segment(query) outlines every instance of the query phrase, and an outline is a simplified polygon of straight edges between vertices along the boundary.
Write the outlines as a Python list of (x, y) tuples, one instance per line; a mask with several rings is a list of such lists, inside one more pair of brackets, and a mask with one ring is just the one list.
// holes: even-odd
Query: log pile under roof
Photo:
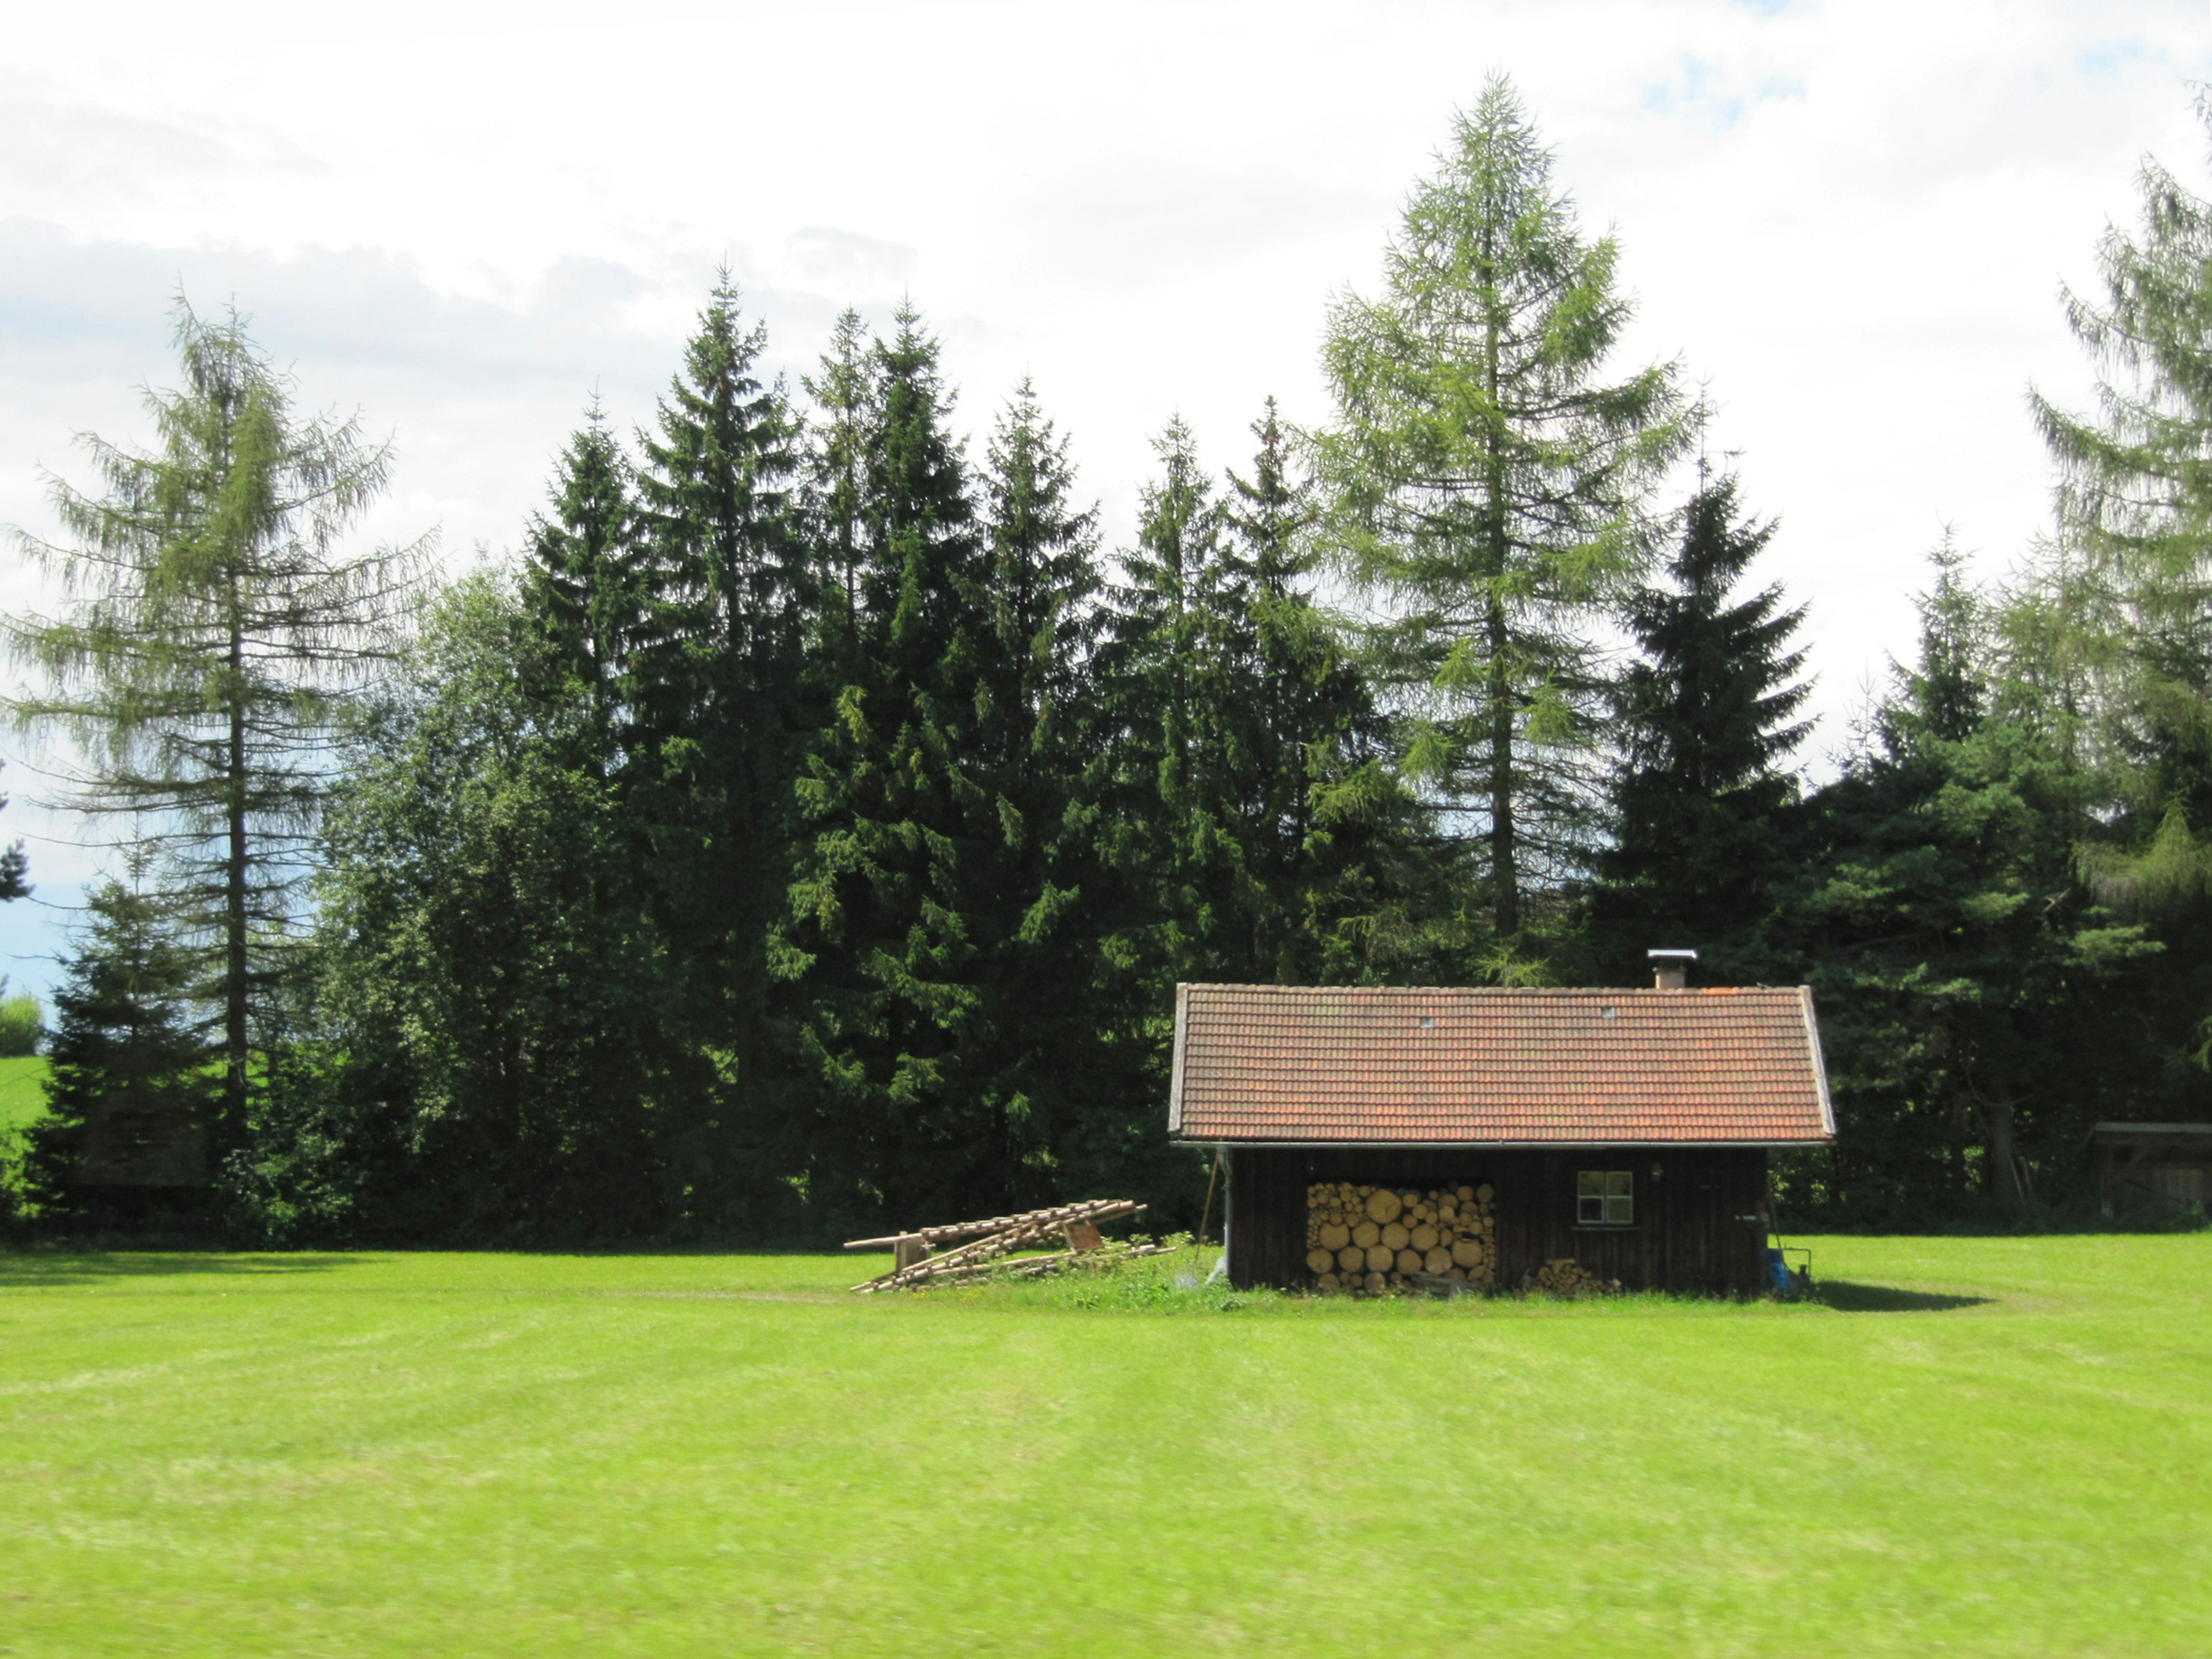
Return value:
[(1428, 1189), (1325, 1182), (1308, 1187), (1307, 1267), (1317, 1288), (1379, 1293), (1419, 1276), (1458, 1284), (1483, 1285), (1493, 1282), (1498, 1262), (1492, 1188), (1487, 1184)]

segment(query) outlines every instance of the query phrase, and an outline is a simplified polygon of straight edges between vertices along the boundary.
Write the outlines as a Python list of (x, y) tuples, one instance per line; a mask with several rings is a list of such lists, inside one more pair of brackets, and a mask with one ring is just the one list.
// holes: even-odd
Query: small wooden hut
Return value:
[(1225, 1161), (1228, 1275), (1235, 1285), (1383, 1286), (1416, 1273), (1516, 1286), (1543, 1274), (1580, 1274), (1633, 1288), (1753, 1293), (1768, 1285), (1769, 1152), (1831, 1141), (1835, 1131), (1812, 1000), (1806, 988), (1684, 988), (1681, 965), (1668, 963), (1655, 989), (1354, 988), (1193, 983), (1178, 988), (1169, 1121), (1174, 1138), (1218, 1148)]
[(2087, 1136), (2095, 1188), (2106, 1216), (2123, 1209), (2205, 1209), (2212, 1201), (2212, 1123), (2153, 1123), (2110, 1121), (2097, 1123)]

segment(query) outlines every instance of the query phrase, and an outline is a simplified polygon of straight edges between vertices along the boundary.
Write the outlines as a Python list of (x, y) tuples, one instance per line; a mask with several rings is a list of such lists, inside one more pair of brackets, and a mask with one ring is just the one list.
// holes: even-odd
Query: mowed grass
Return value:
[(1068, 1294), (995, 1290), (879, 1299), (845, 1296), (854, 1261), (830, 1256), (0, 1256), (0, 1650), (19, 1655), (2203, 1655), (2212, 1650), (2212, 1235), (1814, 1242), (1832, 1305), (1452, 1304), (1347, 1305), (1156, 1291), (1152, 1308), (1073, 1307)]

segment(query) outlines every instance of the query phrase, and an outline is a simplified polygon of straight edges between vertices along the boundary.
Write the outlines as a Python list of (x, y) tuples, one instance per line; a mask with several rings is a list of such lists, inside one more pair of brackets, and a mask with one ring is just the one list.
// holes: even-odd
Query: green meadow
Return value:
[(2022, 1239), (1816, 1239), (1820, 1304), (1461, 1302), (1349, 1304), (1176, 1287), (1173, 1269), (1063, 1285), (857, 1298), (854, 1259), (807, 1255), (0, 1255), (0, 1653), (27, 1655), (2190, 1655), (2212, 1652), (2212, 1234)]

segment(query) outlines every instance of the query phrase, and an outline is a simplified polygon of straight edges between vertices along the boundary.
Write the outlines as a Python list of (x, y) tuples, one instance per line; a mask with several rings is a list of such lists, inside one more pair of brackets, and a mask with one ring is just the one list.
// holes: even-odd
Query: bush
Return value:
[(39, 1000), (27, 993), (0, 996), (0, 1057), (11, 1058), (34, 1054), (44, 1033), (42, 1012)]

